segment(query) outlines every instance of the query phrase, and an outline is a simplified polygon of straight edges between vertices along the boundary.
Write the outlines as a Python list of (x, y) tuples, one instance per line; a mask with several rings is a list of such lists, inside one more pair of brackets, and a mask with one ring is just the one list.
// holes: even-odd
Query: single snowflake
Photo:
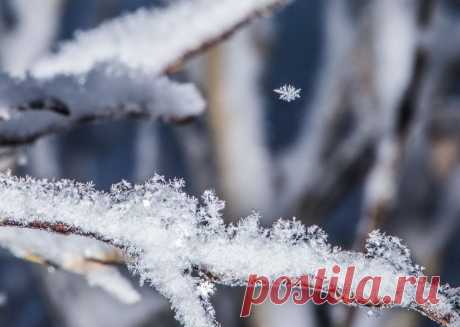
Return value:
[(293, 86), (289, 84), (274, 90), (275, 93), (279, 94), (279, 98), (280, 100), (288, 102), (295, 101), (296, 99), (301, 97), (300, 93), (302, 89), (297, 89)]

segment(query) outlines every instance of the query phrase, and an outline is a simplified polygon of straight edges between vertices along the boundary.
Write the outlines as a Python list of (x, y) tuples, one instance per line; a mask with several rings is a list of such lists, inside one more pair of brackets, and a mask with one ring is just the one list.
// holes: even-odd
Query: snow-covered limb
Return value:
[(62, 44), (58, 53), (42, 60), (32, 69), (32, 75), (40, 77), (48, 77), (63, 73), (77, 74), (90, 71), (97, 63), (117, 60), (131, 68), (146, 70), (153, 74), (160, 74), (174, 68), (176, 64), (224, 39), (243, 26), (259, 16), (269, 13), (272, 9), (288, 2), (287, 0), (247, 0), (243, 1), (225, 0), (194, 0), (190, 1), (178, 1), (163, 9), (140, 10), (108, 22), (93, 30), (77, 34), (75, 40)]
[[(205, 192), (201, 202), (189, 196), (182, 191), (184, 183), (180, 180), (168, 182), (158, 175), (142, 185), (134, 185), (124, 182), (114, 185), (110, 193), (96, 192), (91, 185), (80, 184), (65, 180), (54, 182), (0, 175), (0, 225), (36, 229), (67, 235), (71, 234), (89, 237), (118, 247), (132, 259), (128, 264), (132, 271), (139, 274), (142, 282), (148, 282), (169, 299), (177, 314), (177, 318), (187, 327), (216, 325), (213, 310), (203, 289), (209, 289), (209, 283), (218, 283), (231, 286), (243, 286), (249, 274), (263, 275), (274, 279), (282, 275), (294, 277), (302, 275), (314, 275), (319, 268), (331, 269), (336, 264), (343, 266), (356, 266), (355, 282), (366, 276), (383, 276), (381, 291), (385, 294), (395, 294), (395, 280), (400, 276), (420, 276), (423, 270), (411, 262), (409, 250), (396, 238), (373, 232), (367, 242), (366, 253), (350, 252), (331, 247), (327, 242), (327, 235), (317, 227), (306, 228), (296, 220), (288, 221), (280, 220), (270, 229), (264, 229), (259, 224), (259, 217), (255, 214), (234, 225), (225, 225), (221, 216), (224, 205), (212, 192)], [(460, 320), (458, 290), (443, 286), (439, 294), (440, 304), (434, 305), (429, 303), (421, 305), (415, 303), (415, 289), (407, 286), (401, 306), (420, 312), (443, 326), (456, 325)]]
[(138, 117), (155, 119), (160, 118), (167, 121), (180, 121), (200, 114), (204, 111), (205, 103), (198, 91), (193, 85), (174, 82), (165, 77), (158, 77), (117, 64), (100, 64), (87, 74), (72, 76), (59, 75), (50, 79), (37, 79), (30, 77), (23, 79), (15, 79), (5, 75), (0, 75), (0, 111), (2, 120), (0, 122), (0, 144), (18, 144), (32, 141), (42, 135), (67, 129), (75, 125), (88, 122)]

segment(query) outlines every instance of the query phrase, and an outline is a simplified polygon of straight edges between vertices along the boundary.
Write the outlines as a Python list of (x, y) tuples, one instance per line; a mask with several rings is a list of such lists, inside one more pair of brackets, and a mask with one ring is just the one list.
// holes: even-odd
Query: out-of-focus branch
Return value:
[[(418, 257), (433, 271), (439, 264), (448, 243), (459, 228), (458, 221), (459, 208), (457, 198), (458, 198), (460, 155), (459, 149), (460, 137), (458, 130), (459, 117), (458, 112), (459, 105), (457, 92), (455, 86), (458, 82), (458, 70), (460, 59), (460, 48), (457, 43), (445, 41), (446, 32), (453, 38), (457, 38), (460, 32), (458, 28), (457, 20), (453, 18), (448, 8), (441, 6), (432, 19), (432, 25), (425, 35), (424, 48), (430, 57), (429, 70), (420, 97), (420, 107), (414, 118), (415, 126), (411, 132), (405, 171), (401, 189), (402, 196), (406, 198), (408, 203), (400, 208), (401, 214), (415, 217), (424, 222), (416, 232), (428, 234), (422, 241), (412, 235), (416, 234), (406, 225), (407, 236), (419, 248)], [(414, 188), (413, 175), (413, 167), (417, 167), (417, 174), (420, 181), (417, 186), (419, 190), (412, 195), (410, 190)]]
[[(49, 80), (39, 80), (35, 79), (17, 80), (4, 75), (0, 76), (0, 111), (3, 115), (0, 125), (0, 145), (14, 145), (33, 141), (41, 136), (54, 132), (59, 132), (80, 124), (108, 120), (134, 118), (155, 119), (159, 118), (168, 121), (182, 121), (202, 113), (205, 107), (205, 103), (201, 96), (193, 85), (181, 84), (171, 81), (165, 77), (159, 78), (137, 71), (133, 71), (122, 66), (114, 65), (101, 65), (85, 77), (59, 76)], [(86, 79), (81, 82), (80, 78)]]
[(275, 9), (287, 4), (289, 0), (249, 0), (244, 2), (229, 0), (216, 1), (210, 0), (194, 0), (183, 2), (176, 2), (162, 9), (141, 10), (106, 23), (95, 29), (84, 33), (79, 33), (73, 41), (62, 44), (58, 53), (42, 60), (31, 70), (32, 74), (37, 77), (47, 77), (62, 73), (78, 74), (89, 72), (96, 63), (105, 62), (116, 60), (131, 68), (142, 68), (152, 74), (157, 75), (174, 70), (178, 63), (206, 50), (210, 47), (224, 40), (242, 27), (259, 17), (268, 14)]
[(258, 26), (242, 30), (231, 39), (211, 51), (208, 60), (208, 91), (210, 103), (209, 108), (209, 125), (212, 133), (220, 185), (223, 194), (234, 206), (229, 208), (232, 216), (243, 216), (256, 208), (269, 216), (273, 202), (273, 174), (270, 166), (271, 160), (265, 140), (264, 129), (264, 104), (259, 89), (260, 79), (264, 62), (264, 56), (257, 47), (257, 37), (255, 33)]
[[(123, 303), (131, 304), (140, 301), (140, 296), (131, 283), (129, 279), (125, 278), (119, 271), (120, 265), (126, 263), (127, 259), (119, 249), (99, 242), (92, 238), (73, 235), (67, 237), (59, 233), (47, 233), (41, 230), (45, 226), (30, 226), (29, 230), (13, 228), (2, 228), (0, 235), (0, 246), (7, 248), (15, 257), (34, 263), (42, 265), (51, 270), (61, 270), (73, 273), (84, 277), (91, 286), (96, 286), (101, 288)], [(57, 226), (54, 230), (58, 230)]]
[(22, 76), (43, 56), (48, 53), (58, 33), (60, 22), (60, 15), (63, 4), (63, 0), (9, 0), (13, 13), (16, 19), (16, 23), (12, 29), (4, 33), (0, 40), (0, 65), (4, 71), (14, 76)]
[(165, 72), (171, 72), (177, 70), (177, 67), (181, 65), (181, 63), (196, 55), (202, 53), (216, 45), (223, 42), (235, 33), (250, 24), (254, 20), (261, 17), (265, 16), (270, 15), (270, 13), (279, 9), (283, 7), (292, 0), (278, 0), (274, 1), (272, 0), (270, 4), (268, 1), (266, 6), (260, 9), (256, 10), (251, 13), (246, 17), (240, 21), (235, 24), (226, 31), (220, 35), (206, 42), (194, 49), (189, 51), (186, 53), (174, 63), (169, 65)]

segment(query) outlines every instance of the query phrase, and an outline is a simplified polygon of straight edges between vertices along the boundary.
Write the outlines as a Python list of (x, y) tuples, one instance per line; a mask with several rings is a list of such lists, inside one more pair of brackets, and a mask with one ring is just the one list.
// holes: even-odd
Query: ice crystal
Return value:
[(279, 99), (288, 102), (292, 102), (301, 97), (300, 92), (301, 94), (301, 88), (297, 89), (297, 88), (289, 84), (287, 84), (273, 91), (279, 95)]
[(208, 281), (204, 281), (200, 283), (199, 284), (197, 288), (200, 295), (201, 296), (206, 299), (213, 295), (215, 291), (215, 285), (212, 283)]

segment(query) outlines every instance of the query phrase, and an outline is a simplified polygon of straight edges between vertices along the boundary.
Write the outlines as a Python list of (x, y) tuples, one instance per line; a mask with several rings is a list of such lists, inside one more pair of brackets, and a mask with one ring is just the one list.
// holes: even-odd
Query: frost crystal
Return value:
[(279, 99), (287, 102), (291, 102), (297, 100), (295, 99), (301, 98), (300, 91), (301, 93), (301, 88), (297, 89), (293, 86), (289, 84), (274, 90), (275, 93), (279, 94)]
[(201, 296), (206, 299), (213, 295), (215, 291), (215, 285), (212, 283), (208, 281), (204, 281), (199, 284), (197, 288), (200, 295)]
[(378, 230), (371, 233), (370, 234), (366, 244), (367, 257), (372, 258), (382, 258), (391, 263), (394, 267), (400, 271), (404, 271), (408, 274), (413, 275), (418, 275), (422, 273), (423, 268), (417, 265), (413, 264), (410, 251), (402, 242), (399, 238), (392, 236), (388, 236)]

